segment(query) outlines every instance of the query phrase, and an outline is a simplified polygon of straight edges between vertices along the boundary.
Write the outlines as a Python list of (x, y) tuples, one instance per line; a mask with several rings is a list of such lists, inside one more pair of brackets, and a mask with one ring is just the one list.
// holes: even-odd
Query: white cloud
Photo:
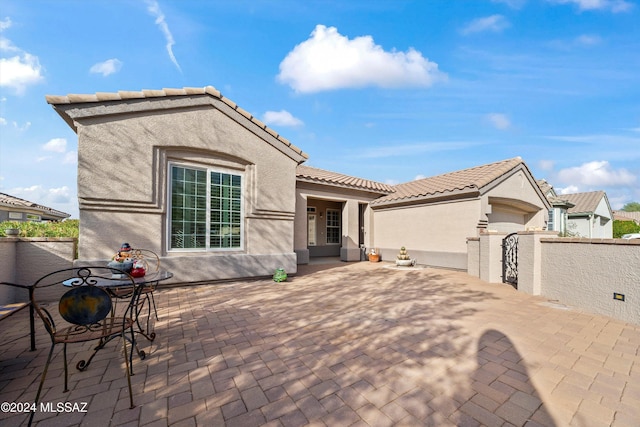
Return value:
[(579, 36), (575, 39), (576, 44), (586, 46), (590, 46), (600, 44), (602, 41), (601, 36), (595, 35), (584, 34)]
[(55, 188), (46, 188), (41, 185), (34, 185), (29, 187), (18, 187), (7, 190), (7, 193), (20, 198), (42, 205), (55, 208), (54, 205), (59, 204), (69, 203), (72, 201), (72, 197), (70, 188), (66, 186)]
[(418, 180), (425, 179), (427, 175), (419, 174), (415, 176), (413, 180), (415, 181)]
[(175, 44), (172, 34), (165, 20), (165, 16), (161, 10), (159, 5), (157, 1), (153, 0), (147, 0), (147, 9), (150, 14), (155, 18), (155, 22), (158, 26), (163, 34), (166, 40), (166, 46), (167, 52), (171, 60), (180, 72), (182, 72), (181, 68), (177, 61), (173, 52), (173, 47)]
[(66, 150), (67, 141), (63, 138), (53, 138), (43, 145), (43, 150), (48, 151), (60, 153), (64, 153)]
[(44, 80), (41, 73), (42, 69), (39, 63), (38, 57), (25, 53), (21, 55), (8, 58), (0, 58), (0, 87), (8, 87), (12, 89), (18, 94), (23, 94), (27, 86), (37, 84)]
[(105, 61), (94, 64), (90, 69), (90, 73), (97, 74), (101, 74), (105, 77), (111, 74), (118, 72), (121, 68), (123, 63), (116, 58), (112, 58)]
[(508, 130), (511, 126), (510, 120), (508, 118), (505, 114), (497, 113), (491, 113), (487, 115), (487, 118), (496, 129), (503, 130)]
[[(10, 53), (14, 56), (9, 57), (4, 55), (0, 60), (0, 87), (8, 87), (20, 95), (24, 93), (27, 86), (36, 84), (43, 81), (42, 70), (38, 57), (23, 51), (17, 47), (8, 39), (4, 37), (0, 37), (0, 51)], [(0, 33), (11, 27), (12, 23), (8, 17), (0, 22)]]
[(375, 44), (372, 36), (362, 36), (351, 39), (340, 34), (336, 28), (317, 25), (308, 40), (297, 45), (284, 59), (280, 64), (280, 71), (276, 80), (292, 87), (297, 93), (308, 93), (346, 88), (359, 88), (368, 86), (391, 87), (427, 87), (439, 80), (445, 79), (446, 75), (440, 72), (437, 64), (423, 57), (421, 53), (410, 47), (406, 52), (391, 51), (387, 52), (380, 46)]
[(279, 111), (268, 111), (264, 113), (262, 120), (265, 124), (272, 125), (277, 125), (281, 126), (290, 127), (302, 126), (303, 122), (299, 119), (295, 117), (287, 111), (283, 110)]
[(486, 17), (476, 19), (472, 21), (465, 27), (460, 31), (464, 35), (475, 33), (488, 31), (495, 32), (500, 32), (510, 26), (510, 24), (504, 16), (497, 14)]
[(595, 10), (609, 10), (614, 13), (630, 11), (633, 7), (633, 3), (623, 0), (547, 0), (550, 2), (558, 4), (573, 4), (577, 5), (580, 11)]
[(553, 188), (556, 190), (556, 194), (562, 195), (563, 194), (570, 194), (579, 193), (580, 191), (579, 187), (572, 185), (570, 185), (566, 187), (557, 188)]
[(554, 169), (555, 163), (553, 160), (540, 160), (538, 165), (541, 170), (546, 171), (551, 171)]
[(410, 144), (404, 144), (398, 145), (391, 143), (384, 146), (374, 147), (363, 150), (358, 150), (354, 157), (359, 158), (379, 158), (403, 156), (414, 156), (423, 153), (439, 152), (448, 151), (461, 150), (480, 144), (473, 142), (458, 142), (453, 141), (449, 142), (429, 142)]
[(501, 3), (505, 4), (511, 8), (515, 9), (519, 9), (523, 7), (526, 2), (526, 0), (492, 0), (493, 3)]
[(4, 19), (0, 21), (0, 32), (1, 32), (11, 27), (12, 23), (11, 19), (9, 17), (5, 17)]
[(637, 177), (627, 170), (622, 168), (616, 170), (612, 168), (608, 161), (592, 161), (579, 166), (562, 169), (557, 174), (557, 180), (564, 184), (568, 184), (571, 186), (581, 186), (598, 189), (605, 187), (625, 186), (635, 184)]
[(77, 159), (78, 155), (76, 151), (70, 151), (66, 153), (62, 161), (62, 164), (77, 164)]
[(21, 126), (15, 121), (13, 121), (12, 124), (14, 127), (14, 128), (20, 132), (22, 132), (28, 130), (31, 126), (31, 122), (24, 122), (26, 123), (22, 126)]
[(1, 117), (0, 118), (0, 125), (4, 126), (5, 125), (7, 124), (7, 120), (5, 118)]

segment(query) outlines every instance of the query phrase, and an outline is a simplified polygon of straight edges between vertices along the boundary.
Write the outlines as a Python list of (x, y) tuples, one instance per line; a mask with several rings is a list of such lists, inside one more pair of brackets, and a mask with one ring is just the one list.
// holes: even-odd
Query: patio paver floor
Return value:
[[(133, 386), (136, 409), (129, 409), (122, 357), (114, 357), (115, 342), (99, 353), (85, 373), (72, 369), (79, 357), (78, 346), (70, 346), (70, 393), (62, 393), (62, 354), (56, 354), (45, 383), (42, 402), (87, 402), (87, 413), (36, 413), (38, 426), (300, 426), (304, 425), (331, 426), (636, 426), (640, 425), (640, 327), (555, 304), (542, 298), (522, 294), (507, 285), (490, 284), (463, 273), (429, 268), (402, 271), (385, 268), (384, 263), (302, 265), (298, 275), (281, 284), (266, 280), (163, 289), (155, 294), (160, 318), (156, 323), (157, 338), (154, 343), (139, 342), (149, 354), (144, 361), (134, 358)], [(28, 338), (15, 326), (27, 324), (27, 310), (2, 323), (3, 342), (0, 346), (0, 402), (32, 402), (49, 347), (47, 336), (38, 323), (38, 351), (28, 352)], [(28, 415), (0, 413), (1, 426), (22, 425)]]

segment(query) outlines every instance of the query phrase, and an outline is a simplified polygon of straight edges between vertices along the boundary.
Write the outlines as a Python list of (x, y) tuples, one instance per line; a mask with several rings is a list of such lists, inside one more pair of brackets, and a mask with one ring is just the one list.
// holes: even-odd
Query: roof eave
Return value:
[(479, 191), (475, 186), (459, 190), (447, 192), (408, 197), (400, 199), (393, 199), (386, 201), (374, 201), (370, 204), (373, 209), (382, 208), (390, 208), (426, 204), (437, 203), (445, 201), (455, 201), (463, 199), (474, 199), (481, 195)]

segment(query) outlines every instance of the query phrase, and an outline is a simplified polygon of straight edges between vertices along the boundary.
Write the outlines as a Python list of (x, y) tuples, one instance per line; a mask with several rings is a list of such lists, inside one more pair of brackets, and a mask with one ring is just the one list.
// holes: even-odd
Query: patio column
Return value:
[(294, 251), (296, 254), (297, 260), (297, 264), (308, 264), (310, 255), (309, 256), (307, 229), (307, 196), (296, 190), (296, 197), (294, 227)]
[(558, 231), (523, 231), (518, 233), (518, 283), (517, 290), (532, 295), (541, 295), (542, 291), (542, 253), (541, 238), (551, 238), (558, 237)]
[(359, 204), (357, 200), (348, 200), (343, 204), (342, 215), (342, 246), (340, 252), (340, 257), (342, 261), (360, 261), (360, 250), (358, 246), (359, 234)]
[(506, 234), (505, 233), (491, 232), (485, 232), (480, 234), (479, 255), (479, 276), (482, 280), (493, 283), (502, 283), (502, 241)]

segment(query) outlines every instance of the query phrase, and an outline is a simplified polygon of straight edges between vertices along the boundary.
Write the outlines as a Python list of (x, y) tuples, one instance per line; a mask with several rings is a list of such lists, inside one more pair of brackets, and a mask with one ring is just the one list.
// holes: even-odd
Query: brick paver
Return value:
[[(58, 348), (43, 390), (42, 402), (87, 402), (87, 413), (37, 413), (37, 425), (92, 426), (261, 426), (424, 426), (640, 426), (640, 326), (546, 303), (543, 298), (524, 295), (507, 285), (489, 284), (459, 272), (431, 269), (398, 270), (381, 263), (340, 264), (301, 267), (298, 275), (281, 284), (265, 280), (160, 289), (155, 295), (160, 318), (156, 323), (157, 340), (139, 342), (147, 353), (146, 360), (134, 359), (133, 389), (136, 409), (129, 409), (126, 381), (122, 368), (121, 343), (102, 350), (85, 373), (74, 370), (82, 349), (87, 351), (91, 345), (70, 346), (70, 393), (62, 393), (62, 353)], [(38, 323), (37, 352), (28, 351), (27, 310), (4, 322), (0, 347), (0, 401), (29, 402), (34, 398), (48, 350), (48, 338)], [(27, 414), (1, 412), (0, 426), (18, 426), (26, 420)]]

